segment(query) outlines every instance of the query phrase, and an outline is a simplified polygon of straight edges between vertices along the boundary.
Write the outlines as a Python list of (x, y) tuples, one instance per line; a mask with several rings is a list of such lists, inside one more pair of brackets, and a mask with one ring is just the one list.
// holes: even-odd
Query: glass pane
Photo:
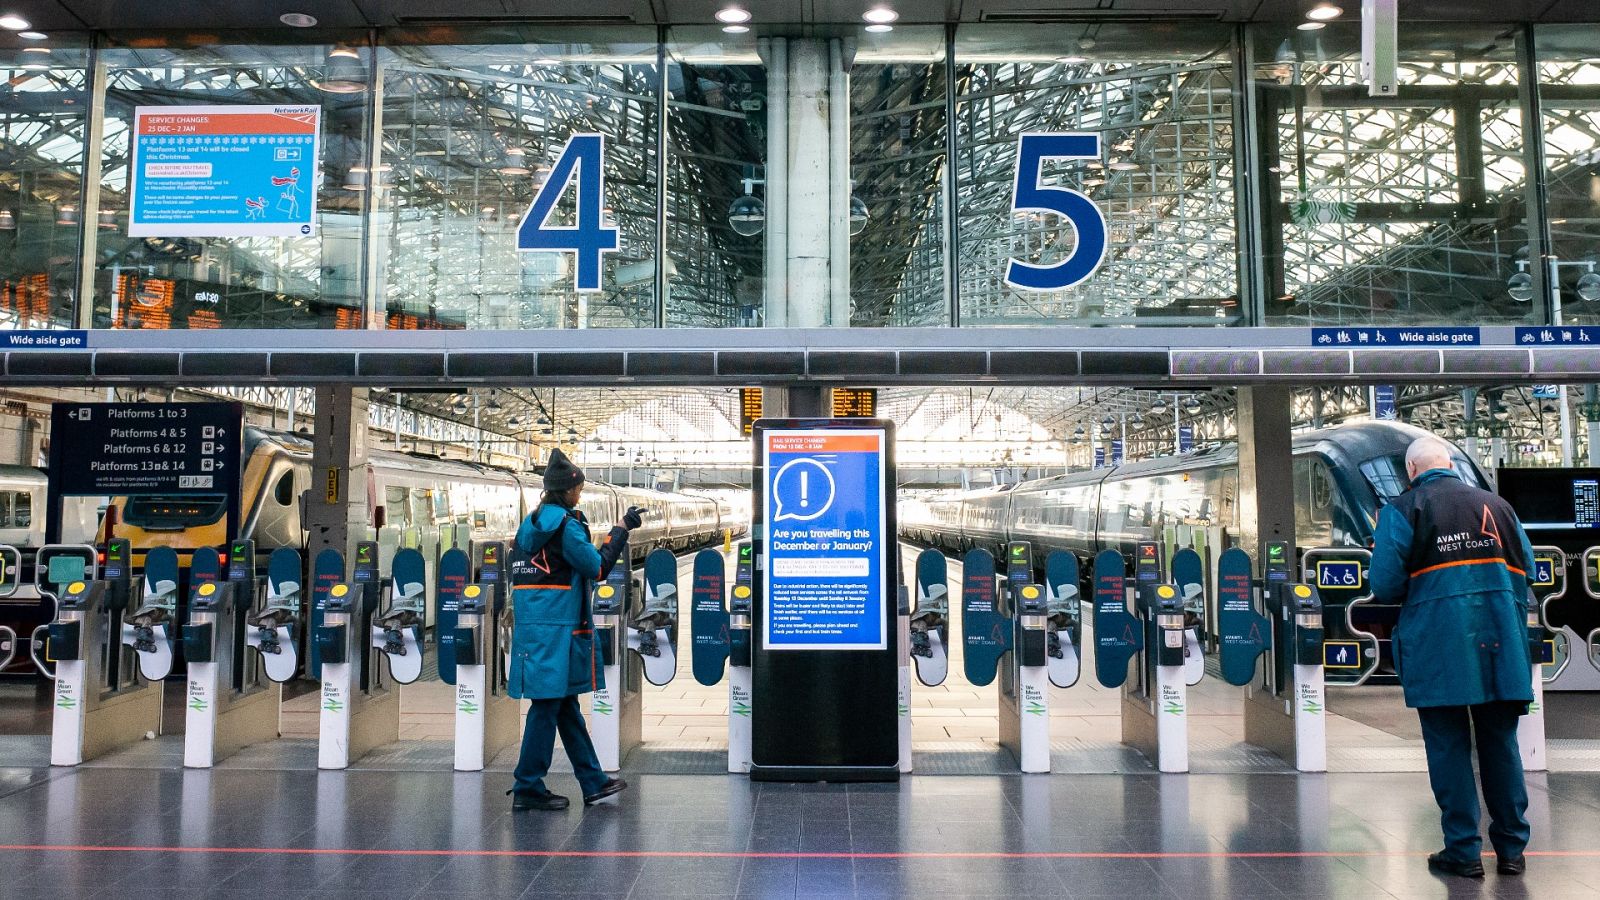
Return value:
[[(959, 263), (962, 324), (1134, 324), (1228, 324), (1239, 320), (1233, 157), (1231, 30), (1215, 25), (1150, 23), (1138, 25), (974, 26), (959, 28), (956, 38)], [(1077, 246), (1077, 231), (1059, 214), (1036, 211), (1012, 213), (1019, 137), (1028, 132), (1089, 132), (1100, 137), (1100, 158), (1044, 161), (1037, 178), (1040, 187), (1079, 191), (1097, 206), (1107, 225), (1107, 247), (1096, 272), (1062, 289), (1033, 290), (1007, 284), (1009, 261), (1049, 267), (1071, 258)]]
[(0, 49), (0, 328), (31, 328), (72, 325), (77, 268), (86, 101), (86, 50), (54, 41)]
[(1600, 220), (1600, 25), (1542, 26), (1536, 32), (1550, 230), (1561, 321), (1568, 324), (1600, 324)]
[(1514, 44), (1504, 27), (1407, 25), (1400, 30), (1399, 89), (1395, 98), (1371, 98), (1359, 74), (1359, 25), (1345, 21), (1313, 32), (1283, 26), (1254, 30), (1257, 68), (1252, 77), (1259, 107), (1266, 207), (1262, 212), (1268, 324), (1371, 323), (1395, 325), (1511, 322), (1528, 316), (1527, 294), (1518, 301), (1507, 289), (1508, 277), (1526, 267), (1527, 249), (1521, 131)]
[[(101, 164), (101, 207), (94, 295), (96, 328), (334, 327), (361, 320), (364, 194), (344, 189), (345, 175), (366, 158), (369, 50), (341, 44), (312, 46), (111, 47), (104, 51), (108, 85)], [(135, 109), (166, 106), (137, 136), (141, 162), (141, 218), (151, 226), (130, 237), (131, 163)], [(190, 107), (233, 107), (243, 105), (275, 106), (250, 123)], [(317, 110), (316, 128), (297, 133), (305, 109)], [(280, 226), (304, 215), (308, 224), (287, 229)]]
[[(570, 39), (555, 30), (498, 29), (451, 33), (443, 46), (437, 32), (395, 34), (379, 53), (383, 85), (381, 195), (375, 225), (381, 272), (380, 295), (390, 327), (505, 328), (648, 327), (655, 323), (658, 53), (653, 30), (575, 31)], [(573, 252), (518, 252), (518, 226), (573, 134), (604, 135), (603, 227), (620, 229), (617, 249), (602, 254), (600, 290), (576, 291)], [(566, 184), (545, 225), (550, 228), (593, 227), (591, 214), (579, 220), (575, 186), (583, 177), (562, 182)]]

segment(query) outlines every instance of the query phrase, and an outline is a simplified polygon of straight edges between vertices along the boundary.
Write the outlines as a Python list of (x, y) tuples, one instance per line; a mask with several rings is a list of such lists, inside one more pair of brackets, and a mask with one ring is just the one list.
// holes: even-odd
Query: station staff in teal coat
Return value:
[(1531, 544), (1512, 509), (1499, 496), (1462, 482), (1452, 463), (1450, 445), (1427, 436), (1411, 443), (1405, 460), (1412, 488), (1382, 510), (1377, 526), (1370, 581), (1377, 601), (1402, 604), (1391, 647), (1407, 705), (1418, 709), (1433, 792), (1440, 807), (1445, 848), (1429, 857), (1429, 869), (1451, 875), (1482, 877), (1478, 792), (1471, 765), (1474, 735), (1490, 824), (1488, 831), (1500, 874), (1521, 874), (1530, 831), (1525, 815), (1528, 801), (1517, 737), (1517, 724), (1533, 698), (1526, 618), (1532, 556)]
[(544, 495), (538, 508), (521, 523), (510, 559), (514, 623), (508, 676), (510, 696), (531, 701), (512, 790), (514, 810), (560, 810), (569, 807), (568, 798), (551, 793), (543, 782), (551, 764), (556, 736), (560, 736), (581, 787), (585, 804), (591, 804), (625, 790), (626, 781), (603, 774), (577, 696), (602, 687), (602, 669), (594, 647), (589, 601), (593, 584), (604, 579), (625, 551), (629, 532), (641, 524), (640, 511), (632, 509), (613, 527), (599, 550), (593, 545), (587, 521), (578, 507), (586, 476), (558, 448), (552, 451), (543, 476)]

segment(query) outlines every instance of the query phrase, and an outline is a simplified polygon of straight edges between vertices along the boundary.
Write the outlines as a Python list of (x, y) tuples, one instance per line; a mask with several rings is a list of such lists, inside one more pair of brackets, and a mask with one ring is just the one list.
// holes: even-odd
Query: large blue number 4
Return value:
[(1009, 259), (1005, 282), (1012, 287), (1033, 290), (1060, 290), (1080, 283), (1094, 274), (1104, 257), (1107, 245), (1107, 226), (1101, 210), (1085, 194), (1066, 188), (1041, 186), (1042, 166), (1046, 159), (1099, 159), (1101, 154), (1100, 135), (1093, 133), (1029, 133), (1019, 137), (1012, 212), (1039, 211), (1061, 215), (1072, 225), (1076, 233), (1076, 245), (1068, 258), (1052, 265), (1035, 265), (1015, 259)]
[[(619, 229), (605, 226), (603, 209), (604, 183), (604, 138), (599, 133), (572, 134), (544, 184), (539, 190), (518, 226), (517, 247), (521, 251), (572, 252), (576, 259), (575, 289), (583, 292), (600, 291), (603, 255), (619, 248)], [(575, 226), (550, 226), (548, 220), (574, 176), (577, 180), (576, 196), (577, 222)]]

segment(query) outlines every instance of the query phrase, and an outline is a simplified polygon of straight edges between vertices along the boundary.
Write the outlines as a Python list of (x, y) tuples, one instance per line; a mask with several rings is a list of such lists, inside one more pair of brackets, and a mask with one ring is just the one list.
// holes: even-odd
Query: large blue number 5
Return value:
[(1053, 265), (1041, 266), (1014, 259), (1009, 259), (1005, 282), (1012, 287), (1033, 290), (1060, 290), (1080, 283), (1094, 274), (1104, 257), (1107, 244), (1107, 227), (1102, 212), (1088, 197), (1075, 190), (1039, 185), (1045, 159), (1100, 159), (1100, 135), (1093, 133), (1029, 133), (1019, 137), (1012, 212), (1035, 211), (1054, 213), (1063, 217), (1073, 226), (1077, 237), (1076, 245), (1068, 258)]
[[(539, 190), (518, 226), (517, 247), (521, 251), (572, 252), (576, 258), (575, 289), (583, 292), (600, 291), (603, 255), (619, 248), (619, 229), (605, 226), (603, 219), (604, 175), (604, 138), (601, 134), (583, 133), (572, 135), (544, 184)], [(550, 226), (547, 221), (574, 176), (577, 180), (576, 198), (577, 222), (576, 226)]]

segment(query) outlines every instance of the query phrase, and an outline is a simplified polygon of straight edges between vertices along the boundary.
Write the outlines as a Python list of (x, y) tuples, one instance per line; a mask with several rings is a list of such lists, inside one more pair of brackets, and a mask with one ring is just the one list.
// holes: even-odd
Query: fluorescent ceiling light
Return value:
[(47, 39), (47, 35), (39, 31), (28, 30), (19, 32), (18, 37), (25, 40), (38, 41)]
[(893, 26), (885, 23), (873, 23), (865, 26), (864, 31), (871, 33), (886, 33), (893, 31)]
[(1314, 21), (1327, 21), (1341, 16), (1343, 12), (1342, 8), (1330, 2), (1321, 2), (1314, 6), (1306, 13), (1306, 17)]
[(1303, 31), (1314, 31), (1323, 29), (1327, 26), (1325, 22), (1317, 21), (1309, 21), (1298, 24), (1297, 29)]
[(899, 17), (898, 13), (886, 6), (878, 6), (866, 11), (862, 16), (865, 21), (875, 24), (888, 24), (896, 21)]
[(722, 32), (730, 34), (743, 34), (749, 32), (749, 27), (741, 24), (729, 24), (722, 27)]
[(12, 31), (23, 31), (31, 28), (31, 23), (14, 13), (8, 13), (0, 16), (0, 27)]
[(717, 11), (714, 16), (718, 21), (728, 24), (742, 24), (751, 20), (752, 15), (748, 10), (735, 6), (728, 6)]

